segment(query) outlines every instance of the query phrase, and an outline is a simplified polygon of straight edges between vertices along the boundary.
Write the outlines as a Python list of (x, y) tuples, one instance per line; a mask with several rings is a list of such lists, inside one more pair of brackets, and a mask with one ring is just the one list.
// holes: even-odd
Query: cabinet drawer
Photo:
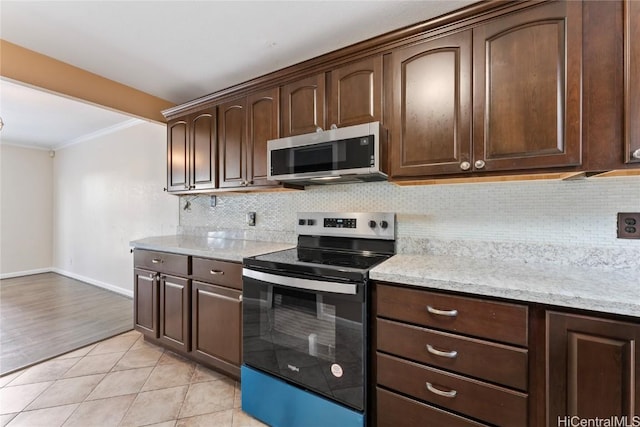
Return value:
[(420, 290), (378, 284), (377, 293), (378, 316), (390, 318), (448, 331), (456, 332), (522, 346), (527, 346), (527, 307), (519, 305), (443, 294)]
[(412, 427), (425, 425), (455, 427), (481, 427), (485, 425), (428, 405), (408, 398), (377, 387), (376, 393), (377, 411), (377, 427)]
[(449, 373), (433, 368), (387, 355), (377, 353), (377, 380), (378, 384), (414, 397), (418, 399), (495, 425), (513, 427), (527, 425), (527, 395), (497, 386)]
[(229, 262), (210, 259), (193, 257), (192, 261), (193, 277), (198, 280), (238, 289), (242, 290), (242, 265), (238, 263)]
[(154, 271), (185, 276), (189, 274), (189, 256), (156, 251), (152, 251), (136, 249), (134, 252), (134, 261), (135, 267), (146, 268)]
[(526, 391), (527, 387), (528, 350), (523, 349), (418, 327), (383, 319), (377, 319), (377, 340), (378, 350), (456, 372)]

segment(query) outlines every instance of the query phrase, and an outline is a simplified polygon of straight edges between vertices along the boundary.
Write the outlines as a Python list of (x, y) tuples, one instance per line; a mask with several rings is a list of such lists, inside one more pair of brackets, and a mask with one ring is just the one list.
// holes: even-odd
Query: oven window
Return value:
[(273, 293), (272, 322), (269, 326), (271, 339), (274, 344), (280, 344), (298, 349), (304, 352), (306, 346), (308, 355), (331, 361), (335, 360), (336, 332), (335, 306), (323, 303), (323, 296), (280, 289)]
[(243, 284), (243, 355), (244, 363), (298, 384), (305, 388), (320, 393), (358, 409), (363, 407), (364, 363), (363, 358), (364, 350), (363, 301), (354, 296), (315, 293), (283, 287), (245, 278)]

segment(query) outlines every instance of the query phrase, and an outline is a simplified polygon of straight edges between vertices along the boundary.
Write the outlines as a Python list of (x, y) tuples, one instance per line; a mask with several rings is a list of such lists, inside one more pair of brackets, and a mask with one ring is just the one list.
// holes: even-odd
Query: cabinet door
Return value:
[(189, 189), (189, 177), (188, 170), (189, 166), (188, 161), (189, 139), (188, 124), (186, 119), (175, 119), (167, 123), (167, 189), (169, 192), (174, 191), (183, 191)]
[(325, 129), (325, 74), (321, 73), (286, 85), (282, 87), (282, 111), (283, 137), (315, 132), (318, 127)]
[(625, 10), (625, 57), (626, 61), (625, 68), (625, 98), (626, 102), (625, 109), (626, 141), (626, 145), (625, 162), (632, 163), (640, 163), (640, 1), (625, 0), (624, 4)]
[(168, 275), (161, 275), (159, 290), (160, 294), (160, 332), (159, 337), (161, 341), (170, 346), (188, 352), (190, 341), (189, 315), (190, 311), (190, 280)]
[(193, 351), (213, 365), (228, 369), (228, 364), (239, 367), (241, 360), (241, 291), (230, 289), (197, 281), (193, 281), (192, 301)]
[(246, 178), (246, 157), (245, 153), (246, 145), (246, 98), (238, 99), (218, 106), (218, 128), (219, 134), (218, 138), (219, 150), (219, 188), (243, 186)]
[(640, 339), (640, 323), (629, 323), (561, 313), (549, 312), (547, 316), (547, 375), (548, 389), (547, 400), (549, 425), (558, 425), (558, 417), (576, 416), (591, 420), (596, 417), (607, 418), (614, 416), (640, 416), (640, 359), (637, 353)]
[(247, 96), (248, 123), (247, 176), (250, 185), (257, 186), (261, 185), (276, 184), (267, 180), (267, 140), (279, 138), (279, 88), (274, 88)]
[(470, 162), (471, 140), (471, 31), (465, 31), (397, 50), (392, 53), (393, 121), (391, 140), (391, 177), (404, 177), (459, 173), (465, 169), (463, 162)]
[(146, 270), (138, 269), (134, 269), (134, 328), (139, 331), (148, 336), (157, 338), (159, 333), (158, 322), (158, 299), (159, 295), (158, 290), (158, 273)]
[(474, 170), (510, 170), (581, 165), (581, 118), (582, 2), (554, 2), (498, 18), (473, 30), (474, 84)]
[(216, 151), (217, 147), (216, 142), (216, 121), (215, 108), (194, 114), (191, 118), (190, 125), (191, 130), (190, 135), (191, 142), (190, 149), (190, 189), (203, 190), (216, 188), (216, 174), (217, 170), (216, 166), (217, 158)]
[(328, 105), (329, 117), (329, 123), (341, 127), (377, 121), (382, 121), (382, 56), (378, 55), (339, 68), (331, 71), (331, 82)]

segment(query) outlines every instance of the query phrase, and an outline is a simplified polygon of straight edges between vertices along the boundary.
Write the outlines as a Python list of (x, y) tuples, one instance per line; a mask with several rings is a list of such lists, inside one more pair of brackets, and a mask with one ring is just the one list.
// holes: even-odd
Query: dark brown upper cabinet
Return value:
[(246, 97), (241, 99), (228, 102), (218, 106), (218, 117), (219, 127), (218, 131), (219, 147), (219, 186), (220, 188), (245, 186), (246, 168), (245, 156), (246, 144)]
[(169, 121), (167, 125), (167, 191), (172, 192), (180, 192), (216, 189), (216, 120), (215, 107), (189, 115), (185, 118), (181, 118)]
[(548, 312), (547, 317), (547, 382), (548, 392), (546, 397), (547, 403), (548, 425), (557, 425), (559, 418), (576, 416), (586, 419), (618, 417), (627, 416), (629, 420), (640, 415), (640, 357), (637, 351), (638, 342), (640, 338), (640, 324), (630, 323), (571, 314)]
[(277, 87), (249, 95), (247, 99), (248, 124), (247, 179), (252, 186), (256, 186), (275, 185), (275, 182), (267, 180), (267, 141), (271, 139), (275, 139), (279, 137), (279, 91)]
[(471, 31), (469, 30), (393, 51), (391, 58), (393, 72), (390, 83), (393, 88), (391, 163), (391, 175), (407, 177), (448, 173), (457, 173), (470, 168), (471, 137)]
[(218, 107), (220, 163), (219, 168), (220, 174), (218, 187), (222, 188), (274, 185), (277, 183), (267, 181), (267, 140), (279, 137), (279, 93), (278, 88), (272, 88), (232, 101), (222, 104)]
[(391, 55), (393, 96), (391, 109), (393, 113), (391, 174), (393, 178), (432, 176), (470, 172), (523, 170), (581, 165), (581, 2), (555, 2), (534, 7), (496, 18), (471, 30), (466, 30), (394, 50)]
[(624, 6), (625, 80), (625, 118), (626, 138), (625, 163), (640, 163), (640, 2), (631, 0), (624, 0)]
[(489, 171), (557, 167), (580, 165), (582, 161), (581, 124), (582, 22), (582, 2), (553, 2), (495, 19), (474, 29), (474, 109), (473, 169)]
[(282, 136), (284, 137), (315, 132), (318, 128), (325, 129), (325, 73), (321, 73), (282, 86)]
[(342, 127), (377, 121), (382, 121), (382, 56), (378, 55), (340, 67), (330, 72), (330, 84), (328, 102), (328, 121), (329, 127), (333, 126)]

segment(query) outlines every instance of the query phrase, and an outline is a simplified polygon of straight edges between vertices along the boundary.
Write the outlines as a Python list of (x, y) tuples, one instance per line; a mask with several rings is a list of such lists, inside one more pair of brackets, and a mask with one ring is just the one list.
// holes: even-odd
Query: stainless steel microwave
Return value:
[(268, 180), (294, 183), (300, 185), (308, 185), (368, 181), (379, 181), (387, 179), (385, 153), (386, 155), (386, 130), (377, 122), (358, 125), (283, 138), (268, 141)]

